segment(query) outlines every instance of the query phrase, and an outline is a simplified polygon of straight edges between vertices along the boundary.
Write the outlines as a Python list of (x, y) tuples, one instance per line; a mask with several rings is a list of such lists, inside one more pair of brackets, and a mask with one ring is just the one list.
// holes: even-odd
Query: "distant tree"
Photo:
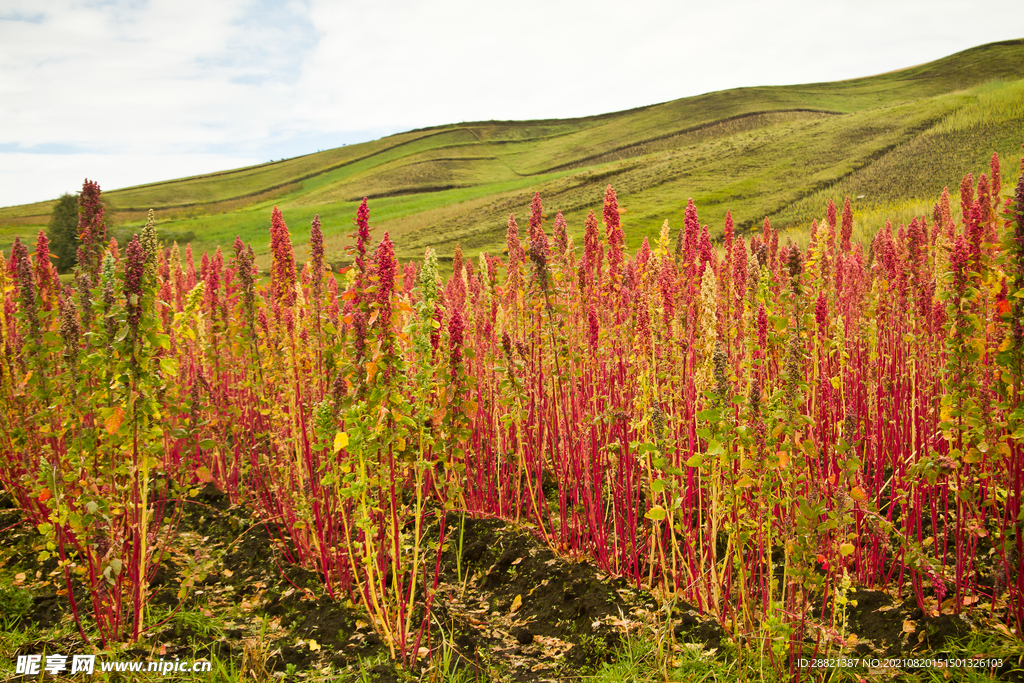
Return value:
[(58, 199), (54, 207), (46, 233), (49, 240), (50, 252), (58, 257), (54, 262), (59, 273), (69, 272), (77, 263), (79, 209), (78, 198), (70, 194), (65, 194)]

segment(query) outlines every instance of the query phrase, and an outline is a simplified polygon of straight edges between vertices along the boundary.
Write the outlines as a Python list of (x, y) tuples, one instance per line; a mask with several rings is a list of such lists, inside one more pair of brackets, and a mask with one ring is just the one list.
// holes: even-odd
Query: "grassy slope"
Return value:
[[(723, 91), (612, 114), (569, 120), (467, 123), (412, 131), (365, 143), (259, 166), (118, 190), (104, 195), (115, 224), (124, 232), (142, 224), (147, 208), (155, 208), (162, 232), (192, 240), (199, 249), (228, 246), (238, 233), (265, 257), (270, 206), (280, 205), (299, 242), (315, 212), (323, 219), (330, 257), (340, 260), (359, 198), (371, 196), (371, 217), (379, 230), (389, 230), (404, 258), (418, 256), (427, 245), (449, 255), (458, 241), (467, 252), (502, 250), (508, 213), (525, 214), (533, 191), (540, 191), (550, 219), (558, 209), (566, 215), (571, 233), (579, 239), (586, 211), (599, 209), (606, 184), (617, 187), (630, 247), (656, 236), (663, 220), (680, 227), (686, 200), (692, 196), (714, 235), (720, 232), (725, 212), (731, 209), (739, 227), (750, 229), (768, 215), (777, 227), (802, 227), (823, 214), (828, 197), (859, 196), (854, 208), (860, 229), (889, 209), (901, 216), (922, 212), (945, 185), (955, 190), (963, 173), (985, 169), (992, 151), (1000, 152), (1007, 178), (1016, 170), (1024, 121), (1024, 81), (1015, 81), (1024, 70), (1024, 39), (978, 47), (931, 63), (883, 75), (839, 82)], [(53, 201), (0, 209), (0, 246), (8, 245), (16, 234), (29, 239), (47, 222)]]

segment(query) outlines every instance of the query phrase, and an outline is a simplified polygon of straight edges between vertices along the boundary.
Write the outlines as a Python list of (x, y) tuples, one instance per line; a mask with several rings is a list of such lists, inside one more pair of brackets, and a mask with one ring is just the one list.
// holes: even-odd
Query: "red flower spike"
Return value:
[(964, 296), (968, 272), (967, 270), (971, 255), (971, 249), (962, 234), (956, 236), (956, 238), (950, 259), (950, 267), (954, 275), (954, 289), (960, 296)]
[(542, 207), (539, 192), (535, 192), (531, 205), (531, 213), (528, 226), (528, 232), (527, 237), (529, 242), (535, 239), (542, 231)]
[(999, 196), (1001, 189), (1001, 167), (999, 157), (997, 152), (993, 152), (990, 162), (991, 184), (991, 193), (993, 200), (993, 206), (994, 210), (998, 211), (999, 206)]
[(646, 266), (650, 259), (652, 254), (648, 238), (645, 236), (636, 257), (637, 266), (640, 273), (642, 273), (646, 270)]
[(319, 216), (317, 213), (311, 221), (310, 241), (312, 270), (312, 286), (315, 299), (318, 301), (323, 279), (325, 250), (324, 245), (324, 237)]
[(684, 214), (685, 235), (684, 242), (684, 263), (690, 264), (694, 263), (698, 244), (700, 228), (698, 213), (692, 198), (689, 198)]
[(186, 246), (185, 271), (184, 269), (185, 279), (185, 286), (186, 292), (191, 290), (195, 287), (197, 280), (191, 245), (189, 242)]
[(567, 225), (560, 210), (556, 215), (553, 225), (553, 247), (557, 255), (560, 257), (564, 255), (568, 247)]
[(947, 187), (944, 187), (940, 197), (939, 206), (941, 223), (943, 226), (947, 223), (951, 221), (951, 198)]
[(293, 251), (290, 239), (290, 235), (282, 214), (275, 205), (272, 210), (271, 233), (271, 250), (272, 254), (271, 287), (277, 301), (286, 306), (292, 306), (295, 301), (295, 292), (296, 274)]
[(972, 174), (968, 173), (963, 179), (960, 186), (960, 197), (962, 213), (962, 224), (967, 225), (969, 221), (974, 199), (974, 183)]
[(705, 269), (708, 264), (714, 264), (716, 254), (711, 244), (708, 230), (705, 224), (701, 229), (698, 245), (699, 267), (699, 275), (703, 276)]
[(740, 236), (734, 245), (732, 276), (733, 275), (734, 294), (737, 302), (741, 302), (746, 293), (747, 276), (748, 266), (746, 245), (742, 236)]
[(671, 329), (671, 323), (674, 317), (675, 305), (676, 274), (673, 260), (669, 258), (663, 258), (662, 265), (658, 278), (659, 288), (662, 294), (663, 316), (665, 327)]
[(611, 185), (608, 185), (605, 193), (603, 214), (606, 227), (606, 233), (608, 244), (609, 274), (613, 276), (618, 275), (622, 262), (624, 246), (624, 234), (620, 224), (620, 213), (615, 192)]
[(356, 279), (357, 296), (361, 298), (361, 290), (368, 286), (369, 266), (366, 261), (366, 255), (371, 245), (369, 222), (369, 210), (365, 196), (357, 210), (356, 256), (354, 262), (357, 270)]
[(79, 220), (77, 225), (80, 246), (78, 252), (78, 264), (93, 276), (94, 281), (98, 280), (97, 275), (100, 269), (103, 256), (102, 246), (106, 240), (106, 228), (104, 220), (105, 207), (100, 200), (100, 185), (85, 178), (79, 198)]
[(815, 305), (815, 317), (818, 328), (819, 339), (823, 339), (827, 337), (828, 315), (828, 306), (827, 299), (824, 292), (820, 292)]
[(767, 325), (768, 321), (766, 311), (763, 304), (760, 304), (758, 309), (757, 318), (757, 325), (758, 345), (759, 349), (763, 352), (767, 350)]
[(448, 300), (452, 305), (459, 307), (463, 307), (466, 292), (465, 287), (465, 280), (463, 279), (464, 259), (461, 248), (457, 243), (453, 256), (453, 272), (447, 284), (446, 289)]
[(402, 286), (403, 292), (407, 294), (411, 293), (413, 288), (414, 288), (417, 275), (417, 269), (415, 263), (410, 261), (403, 266), (403, 279)]
[(129, 243), (126, 250), (126, 256), (124, 292), (127, 314), (127, 321), (133, 335), (137, 335), (142, 309), (143, 285), (143, 277), (145, 269), (145, 253), (137, 234)]
[(508, 255), (508, 264), (505, 294), (511, 304), (516, 300), (516, 293), (521, 287), (522, 282), (520, 270), (526, 254), (519, 239), (519, 229), (513, 214), (509, 214), (506, 240)]
[(995, 212), (993, 211), (988, 178), (983, 172), (978, 180), (978, 196), (976, 201), (976, 205), (979, 210), (979, 217), (980, 227), (984, 236), (984, 241), (991, 243), (995, 243), (998, 239), (996, 231), (996, 219)]
[(598, 346), (598, 342), (599, 328), (597, 314), (593, 306), (590, 306), (588, 310), (588, 340), (592, 351), (596, 351)]
[(34, 255), (34, 270), (37, 285), (41, 292), (49, 292), (53, 281), (52, 267), (50, 261), (50, 253), (48, 245), (48, 240), (44, 231), (40, 230), (37, 239), (36, 247)]
[[(206, 269), (203, 279), (205, 284), (204, 293), (204, 306), (210, 315), (212, 320), (218, 305), (221, 271), (223, 263), (223, 256), (220, 247), (218, 246), (213, 259), (209, 263)], [(205, 253), (203, 263), (208, 264)]]
[(585, 230), (584, 243), (584, 260), (583, 267), (591, 281), (596, 281), (597, 277), (600, 273), (602, 256), (600, 241), (597, 228), (597, 221), (593, 211), (590, 211), (584, 223)]
[(462, 363), (463, 356), (462, 351), (462, 346), (464, 339), (465, 320), (461, 308), (455, 308), (449, 321), (448, 329), (449, 331), (449, 354), (451, 373), (452, 377), (455, 378)]
[(389, 336), (392, 312), (391, 305), (391, 299), (395, 286), (395, 275), (396, 263), (393, 245), (389, 238), (388, 232), (385, 231), (383, 238), (378, 245), (375, 254), (376, 270), (378, 279), (376, 296), (378, 315), (376, 325), (383, 335)]

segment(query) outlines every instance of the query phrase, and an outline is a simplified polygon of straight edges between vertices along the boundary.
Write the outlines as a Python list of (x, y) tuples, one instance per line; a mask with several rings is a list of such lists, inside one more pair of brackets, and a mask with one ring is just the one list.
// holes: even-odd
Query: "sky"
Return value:
[(0, 0), (0, 207), (28, 203), (79, 191), (85, 177), (99, 182), (104, 191), (297, 156), (415, 128), (467, 121), (576, 117), (611, 112), (734, 87), (807, 83), (860, 77), (924, 63), (984, 43), (1024, 37), (1024, 1), (990, 0), (980, 5), (954, 0), (763, 1), (533, 0), (500, 3), (477, 0), (281, 0)]

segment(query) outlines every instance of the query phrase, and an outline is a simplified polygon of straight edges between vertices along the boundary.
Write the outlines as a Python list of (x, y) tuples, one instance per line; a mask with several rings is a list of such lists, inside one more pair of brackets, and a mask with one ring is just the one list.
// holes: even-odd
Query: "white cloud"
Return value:
[(38, 154), (11, 153), (0, 155), (0, 207), (55, 198), (65, 193), (74, 194), (80, 190), (85, 177), (99, 182), (104, 191), (129, 186), (253, 165), (267, 160), (240, 156), (178, 153), (164, 154), (157, 157), (145, 153), (133, 154)]
[[(287, 96), (288, 73), (281, 73), (282, 50), (272, 29), (253, 30), (246, 27), (247, 14), (259, 9), (248, 1), (160, 0), (143, 4), (120, 2), (89, 7), (75, 2), (47, 3), (42, 22), (0, 21), (0, 71), (4, 74), (0, 115), (7, 123), (0, 132), (0, 142), (25, 146), (58, 143), (89, 150), (147, 151), (158, 154), (180, 150), (182, 145), (196, 146), (250, 142), (267, 135), (278, 119), (280, 106), (261, 106), (265, 100)], [(260, 84), (245, 83), (248, 78)]]

